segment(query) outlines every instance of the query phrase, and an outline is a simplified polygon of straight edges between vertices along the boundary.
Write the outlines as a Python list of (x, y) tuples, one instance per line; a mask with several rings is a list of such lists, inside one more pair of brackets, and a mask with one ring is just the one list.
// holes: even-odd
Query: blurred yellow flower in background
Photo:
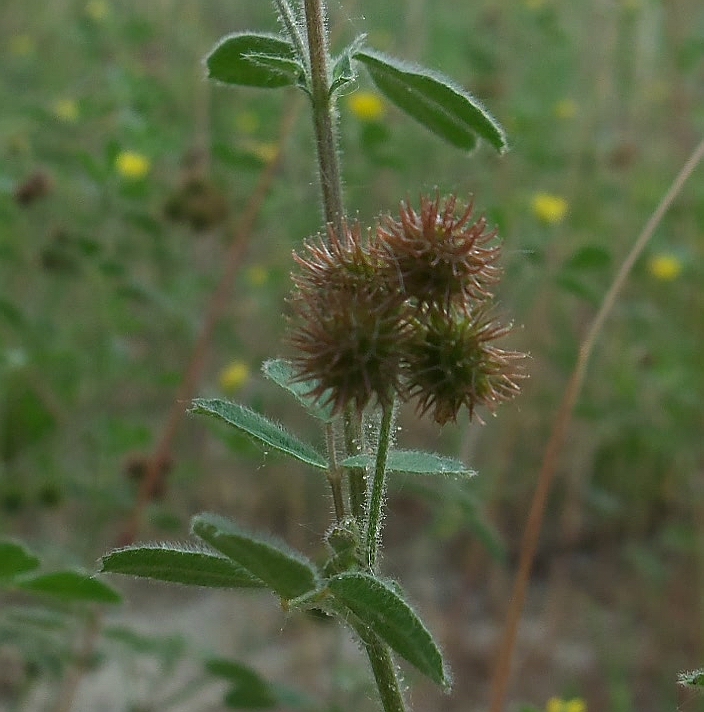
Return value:
[(67, 123), (72, 123), (76, 122), (79, 116), (79, 108), (76, 101), (69, 99), (61, 99), (54, 102), (52, 109), (54, 114), (58, 119)]
[(574, 118), (577, 112), (577, 103), (572, 99), (566, 98), (557, 102), (554, 106), (554, 115), (559, 119), (565, 120)]
[(568, 203), (563, 197), (545, 193), (539, 193), (533, 196), (531, 203), (532, 212), (539, 220), (547, 224), (557, 224), (563, 221), (568, 211)]
[(360, 91), (351, 95), (348, 100), (348, 105), (353, 114), (361, 121), (379, 121), (385, 116), (385, 108), (381, 99), (376, 93)]
[(85, 6), (85, 14), (91, 19), (96, 22), (100, 22), (106, 18), (110, 12), (110, 8), (106, 0), (89, 0)]
[(143, 155), (134, 151), (123, 151), (116, 156), (115, 163), (115, 167), (119, 175), (128, 180), (141, 180), (149, 173), (151, 166), (149, 159)]
[(576, 698), (566, 701), (556, 697), (552, 697), (546, 702), (545, 712), (586, 712), (587, 708), (586, 703), (582, 698)]
[(260, 265), (251, 265), (246, 272), (246, 278), (250, 285), (257, 287), (263, 286), (269, 280), (269, 273), (267, 269)]
[(682, 272), (683, 266), (682, 261), (677, 257), (671, 254), (662, 253), (652, 256), (648, 262), (648, 270), (651, 276), (660, 281), (672, 281), (678, 278)]
[(249, 366), (244, 361), (233, 361), (220, 372), (219, 377), (219, 385), (224, 392), (231, 394), (241, 389), (244, 384), (249, 380), (250, 374)]
[(26, 57), (32, 55), (36, 49), (36, 42), (29, 34), (19, 34), (12, 37), (9, 43), (9, 50), (12, 55), (19, 57)]

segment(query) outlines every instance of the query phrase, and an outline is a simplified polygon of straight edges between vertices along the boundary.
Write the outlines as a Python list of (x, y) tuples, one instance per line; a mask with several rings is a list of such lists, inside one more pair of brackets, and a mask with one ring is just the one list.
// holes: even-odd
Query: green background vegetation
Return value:
[[(136, 499), (135, 467), (159, 440), (249, 199), (278, 144), (285, 155), (251, 234), (222, 319), (214, 332), (197, 396), (223, 396), (218, 374), (233, 361), (245, 362), (252, 371), (236, 398), (318, 438), (317, 430), (256, 373), (264, 359), (281, 354), (292, 250), (322, 227), (312, 134), (304, 101), (292, 93), (226, 88), (205, 82), (202, 58), (225, 31), (277, 28), (268, 2), (3, 1), (0, 13), (0, 534), (23, 538), (49, 562), (87, 566), (118, 541)], [(523, 395), (481, 426), (464, 421), (443, 430), (402, 411), (398, 443), (459, 455), (481, 475), (467, 485), (406, 479), (393, 484), (382, 568), (404, 581), (445, 648), (456, 678), (456, 693), (449, 698), (417, 681), (416, 708), (462, 710), (484, 701), (519, 542), (547, 434), (586, 327), (619, 263), (704, 129), (704, 7), (694, 0), (470, 2), (463, 0), (355, 1), (331, 7), (331, 25), (338, 48), (365, 31), (371, 46), (443, 71), (482, 100), (507, 130), (512, 151), (501, 158), (485, 146), (468, 159), (387, 105), (378, 121), (363, 121), (343, 99), (340, 109), (346, 202), (365, 223), (426, 191), (472, 195), (505, 240), (501, 307), (517, 324), (510, 345), (532, 354)], [(700, 666), (704, 653), (704, 448), (704, 368), (704, 182), (700, 168), (664, 221), (601, 336), (554, 489), (515, 667), (512, 698), (541, 706), (552, 695), (585, 697), (590, 710), (655, 712), (677, 706), (676, 671)], [(323, 477), (279, 460), (198, 418), (181, 423), (167, 487), (149, 506), (139, 539), (183, 538), (190, 514), (207, 508), (275, 532), (311, 554), (330, 514)], [(563, 197), (569, 207), (564, 219), (550, 223), (534, 212), (533, 199), (542, 193)], [(128, 150), (146, 157), (150, 171), (132, 181), (116, 171), (116, 158)], [(665, 254), (682, 267), (673, 280), (660, 279), (648, 268), (652, 257)], [(299, 678), (302, 688), (326, 690), (329, 668)], [(282, 143), (279, 126), (289, 112), (299, 112), (293, 131)], [(142, 599), (163, 590), (139, 588)], [(233, 642), (229, 655), (247, 657)], [(356, 687), (345, 678), (347, 701)]]

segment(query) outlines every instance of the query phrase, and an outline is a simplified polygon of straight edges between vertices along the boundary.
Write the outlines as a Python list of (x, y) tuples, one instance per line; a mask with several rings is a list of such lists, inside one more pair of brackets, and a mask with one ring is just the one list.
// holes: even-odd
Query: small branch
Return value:
[(393, 420), (394, 404), (382, 407), (382, 417), (377, 448), (375, 470), (369, 502), (369, 507), (366, 538), (366, 556), (370, 572), (375, 573), (380, 543), (380, 533), (383, 514), (383, 507), (386, 490), (386, 468), (391, 436), (391, 429)]
[[(366, 480), (366, 472), (364, 468), (355, 467), (347, 469), (349, 489), (350, 510), (357, 521), (361, 526), (366, 508), (366, 497), (367, 493)], [(344, 427), (346, 451), (348, 456), (358, 455), (362, 450), (362, 414), (351, 407), (344, 413)]]
[(330, 90), (331, 83), (328, 63), (329, 59), (325, 11), (322, 0), (305, 0), (305, 9), (311, 76), (311, 97), (325, 220), (334, 227), (338, 235), (342, 235), (342, 221), (344, 213), (338, 152), (334, 116), (334, 109), (331, 103)]
[(334, 428), (332, 423), (327, 423), (325, 429), (329, 466), (327, 472), (327, 478), (331, 487), (336, 518), (339, 523), (345, 517), (345, 510), (342, 492), (341, 472), (337, 460), (334, 432)]
[(704, 139), (693, 152), (650, 218), (622, 264), (597, 313), (581, 345), (577, 362), (567, 386), (546, 447), (522, 542), (518, 569), (505, 625), (492, 685), (490, 712), (501, 712), (504, 708), (512, 659), (520, 620), (530, 579), (530, 573), (537, 548), (548, 497), (558, 462), (558, 456), (564, 444), (574, 409), (585, 378), (587, 366), (599, 335), (633, 266), (652, 237), (657, 227), (695, 168), (704, 157)]
[(389, 647), (375, 636), (370, 635), (363, 641), (369, 659), (380, 696), (384, 712), (407, 712), (396, 670)]
[(288, 0), (275, 0), (275, 4), (280, 17), (285, 26), (291, 40), (294, 44), (297, 52), (308, 68), (310, 70), (310, 62), (303, 38), (297, 21), (292, 10)]

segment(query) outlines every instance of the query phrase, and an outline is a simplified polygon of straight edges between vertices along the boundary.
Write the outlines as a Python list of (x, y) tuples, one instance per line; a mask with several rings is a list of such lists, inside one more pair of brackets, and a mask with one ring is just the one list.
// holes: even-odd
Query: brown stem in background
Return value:
[(300, 104), (294, 100), (284, 110), (279, 135), (277, 154), (262, 173), (258, 183), (239, 222), (233, 231), (234, 237), (225, 259), (225, 269), (209, 304), (202, 327), (176, 396), (167, 418), (156, 446), (148, 462), (127, 527), (118, 543), (123, 546), (133, 543), (137, 536), (145, 510), (164, 468), (171, 458), (171, 452), (176, 435), (189, 403), (202, 376), (215, 328), (227, 304), (233, 281), (241, 264), (243, 254), (248, 245), (257, 218), (282, 162), (283, 147), (292, 131), (296, 121)]
[(523, 609), (550, 489), (558, 463), (558, 458), (566, 437), (576, 402), (584, 382), (587, 366), (599, 335), (633, 266), (652, 237), (655, 230), (689, 177), (704, 156), (704, 139), (700, 144), (695, 148), (643, 229), (621, 266), (598, 311), (580, 347), (578, 359), (565, 391), (546, 447), (521, 546), (519, 563), (492, 682), (490, 712), (503, 712), (518, 628)]

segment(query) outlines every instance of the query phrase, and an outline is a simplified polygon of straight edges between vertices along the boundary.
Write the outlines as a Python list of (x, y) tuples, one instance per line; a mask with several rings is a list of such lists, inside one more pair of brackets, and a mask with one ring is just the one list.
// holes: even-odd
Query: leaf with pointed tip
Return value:
[(284, 543), (271, 538), (262, 538), (249, 534), (241, 529), (232, 521), (214, 514), (199, 514), (192, 519), (191, 528), (195, 535), (245, 569), (285, 600), (293, 599), (315, 590), (318, 583), (316, 570), (312, 563), (301, 554), (291, 549)]
[(40, 564), (39, 558), (28, 550), (22, 543), (11, 540), (2, 540), (0, 543), (0, 580), (7, 579), (12, 579), (17, 576), (25, 574), (38, 568)]
[(100, 572), (121, 574), (152, 579), (165, 582), (214, 588), (262, 588), (264, 584), (242, 567), (225, 557), (191, 549), (185, 549), (173, 544), (168, 544), (161, 546), (137, 546), (118, 549), (102, 557)]
[(290, 393), (315, 417), (325, 422), (331, 422), (334, 418), (331, 407), (321, 405), (308, 395), (315, 387), (316, 383), (308, 381), (302, 382), (295, 381), (296, 374), (290, 362), (283, 359), (269, 359), (262, 366), (262, 371), (266, 377)]
[(450, 688), (451, 680), (440, 650), (420, 619), (395, 588), (368, 574), (359, 572), (341, 573), (329, 579), (327, 585), (336, 600), (355, 615), (361, 623), (372, 631), (388, 644), (393, 650), (438, 684), (446, 688)]
[(302, 441), (287, 431), (283, 427), (260, 414), (242, 405), (219, 399), (194, 399), (191, 413), (210, 415), (222, 420), (247, 434), (252, 438), (266, 445), (308, 464), (321, 469), (327, 469), (327, 464), (323, 456), (309, 444)]
[(206, 58), (208, 77), (229, 84), (241, 85), (264, 88), (272, 88), (301, 85), (304, 80), (305, 70), (298, 60), (293, 45), (281, 36), (267, 33), (245, 33), (229, 34), (219, 42)]
[(66, 570), (24, 578), (14, 582), (15, 586), (23, 590), (50, 595), (65, 601), (79, 601), (106, 604), (116, 604), (122, 602), (122, 597), (115, 589), (103, 582), (91, 577), (85, 572), (74, 570)]
[(409, 64), (370, 49), (358, 49), (351, 55), (364, 65), (379, 90), (393, 103), (416, 120), (448, 142), (466, 151), (472, 151), (476, 146), (478, 138), (486, 139), (498, 152), (503, 153), (507, 148), (506, 136), (502, 128), (476, 98), (455, 84), (448, 78), (425, 68)]
[[(391, 472), (425, 475), (437, 475), (467, 477), (476, 476), (476, 472), (467, 468), (461, 461), (429, 452), (408, 450), (393, 450), (389, 452), (387, 463), (387, 470)], [(368, 467), (374, 465), (374, 458), (370, 455), (362, 454), (347, 458), (340, 463), (345, 467)]]

